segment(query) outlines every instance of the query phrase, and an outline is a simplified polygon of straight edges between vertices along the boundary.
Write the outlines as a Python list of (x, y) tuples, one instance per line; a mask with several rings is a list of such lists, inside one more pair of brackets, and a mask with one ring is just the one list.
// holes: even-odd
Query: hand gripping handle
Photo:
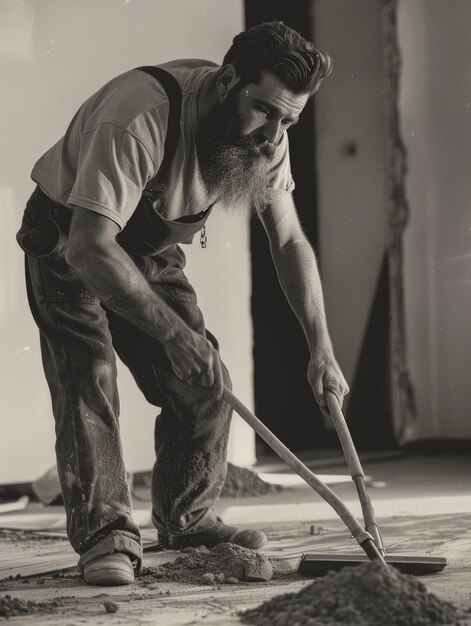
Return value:
[(253, 429), (271, 448), (285, 462), (336, 511), (353, 536), (371, 560), (376, 559), (383, 560), (381, 553), (376, 549), (372, 535), (363, 528), (336, 494), (316, 476), (239, 400), (226, 386), (222, 395), (224, 399)]

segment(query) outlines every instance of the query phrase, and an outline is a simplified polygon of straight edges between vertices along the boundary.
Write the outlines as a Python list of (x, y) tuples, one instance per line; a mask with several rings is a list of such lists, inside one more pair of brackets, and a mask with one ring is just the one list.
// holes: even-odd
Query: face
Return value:
[(216, 196), (224, 207), (232, 212), (250, 214), (266, 205), (271, 164), (284, 132), (296, 122), (308, 99), (308, 94), (294, 94), (272, 74), (264, 73), (259, 85), (250, 84), (238, 89), (236, 75), (222, 75), (225, 80), (219, 84), (219, 100), (202, 123), (198, 133), (197, 144), (198, 163), (203, 182), (208, 191)]
[(273, 155), (282, 138), (284, 132), (291, 126), (297, 123), (299, 117), (307, 102), (308, 94), (296, 94), (291, 91), (277, 78), (273, 74), (264, 72), (262, 75), (262, 79), (259, 85), (250, 84), (238, 91), (238, 110), (240, 131), (243, 136), (256, 138), (260, 143), (260, 149)]

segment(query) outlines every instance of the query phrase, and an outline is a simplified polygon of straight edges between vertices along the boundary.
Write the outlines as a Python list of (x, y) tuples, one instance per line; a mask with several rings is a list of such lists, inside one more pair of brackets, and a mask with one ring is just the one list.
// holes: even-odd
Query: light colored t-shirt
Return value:
[[(78, 206), (95, 211), (115, 221), (122, 229), (135, 209), (147, 182), (157, 173), (162, 160), (169, 108), (166, 92), (156, 79), (141, 71), (131, 69), (108, 82), (82, 105), (72, 120), (64, 136), (38, 160), (30, 176), (52, 200), (71, 208)], [(182, 92), (181, 136), (169, 173), (168, 186), (160, 209), (164, 218), (173, 220), (185, 215), (196, 214), (206, 209), (215, 199), (208, 196), (201, 180), (196, 163), (195, 139), (198, 127), (197, 108), (198, 93), (204, 81), (216, 72), (220, 67), (209, 61), (193, 59), (183, 59), (159, 65), (172, 74), (180, 84)], [(286, 134), (275, 155), (270, 184), (270, 199), (275, 200), (295, 188), (290, 169), (288, 141)]]

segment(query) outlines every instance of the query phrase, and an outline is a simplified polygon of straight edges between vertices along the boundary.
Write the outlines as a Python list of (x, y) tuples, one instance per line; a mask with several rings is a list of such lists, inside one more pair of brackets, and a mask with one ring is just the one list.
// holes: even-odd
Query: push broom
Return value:
[(254, 430), (287, 465), (294, 471), (335, 510), (364, 552), (357, 554), (302, 554), (298, 572), (311, 576), (324, 575), (327, 571), (338, 570), (343, 567), (356, 565), (369, 560), (377, 560), (387, 565), (392, 565), (404, 573), (415, 574), (424, 574), (442, 571), (448, 563), (445, 557), (422, 557), (386, 555), (379, 527), (364, 482), (364, 474), (344, 417), (335, 395), (327, 390), (326, 399), (329, 410), (339, 437), (344, 454), (361, 503), (365, 527), (364, 529), (338, 496), (311, 471), (225, 386), (223, 396), (225, 400)]

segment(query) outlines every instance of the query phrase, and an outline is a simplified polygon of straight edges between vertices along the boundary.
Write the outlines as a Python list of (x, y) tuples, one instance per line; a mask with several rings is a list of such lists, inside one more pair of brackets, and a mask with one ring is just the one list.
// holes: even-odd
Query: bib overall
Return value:
[[(162, 409), (156, 419), (154, 433), (156, 458), (152, 473), (152, 519), (162, 541), (182, 533), (199, 532), (214, 523), (216, 515), (212, 507), (223, 485), (226, 471), (226, 453), (231, 413), (227, 403), (215, 399), (211, 389), (188, 385), (176, 376), (160, 343), (105, 307), (65, 262), (69, 228), (73, 211), (53, 201), (37, 187), (28, 201), (17, 240), (25, 252), (27, 293), (32, 314), (39, 328), (43, 366), (51, 394), (55, 422), (57, 463), (67, 518), (67, 533), (72, 546), (80, 556), (79, 567), (99, 556), (116, 551), (127, 552), (135, 559), (137, 571), (141, 568), (142, 550), (139, 530), (132, 518), (132, 506), (123, 459), (119, 430), (119, 402), (116, 378), (116, 353), (127, 366), (148, 402)], [(192, 330), (208, 338), (217, 349), (217, 341), (207, 330), (193, 289), (184, 273), (185, 257), (179, 243), (191, 241), (204, 225), (211, 211), (211, 207), (199, 215), (170, 222), (158, 213), (158, 199), (151, 188), (146, 190), (138, 207), (117, 240), (128, 253), (155, 293), (170, 306)], [(223, 366), (225, 384), (231, 387), (227, 369)]]

